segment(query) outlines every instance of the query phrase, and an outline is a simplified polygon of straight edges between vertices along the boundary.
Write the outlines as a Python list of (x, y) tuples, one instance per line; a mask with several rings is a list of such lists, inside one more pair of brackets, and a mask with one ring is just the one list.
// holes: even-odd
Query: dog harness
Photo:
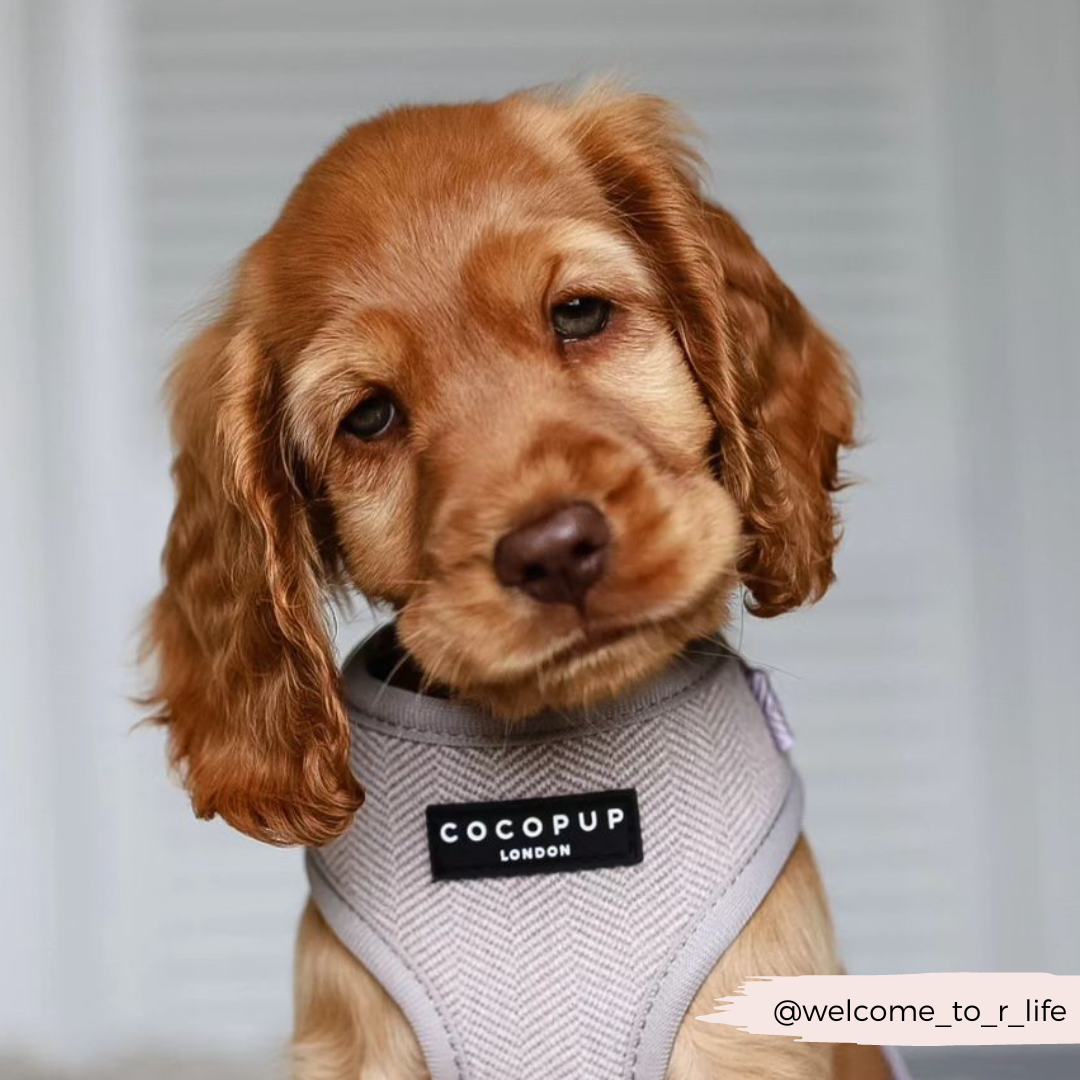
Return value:
[(632, 695), (573, 715), (550, 713), (510, 725), (467, 706), (385, 686), (368, 671), (369, 639), (344, 666), (344, 681), (352, 728), (352, 767), (368, 794), (349, 831), (306, 857), (315, 904), (330, 927), (398, 1002), (417, 1034), (434, 1080), (662, 1080), (679, 1026), (699, 987), (775, 882), (800, 833), (802, 789), (788, 758), (791, 736), (764, 674), (727, 655), (686, 655)]

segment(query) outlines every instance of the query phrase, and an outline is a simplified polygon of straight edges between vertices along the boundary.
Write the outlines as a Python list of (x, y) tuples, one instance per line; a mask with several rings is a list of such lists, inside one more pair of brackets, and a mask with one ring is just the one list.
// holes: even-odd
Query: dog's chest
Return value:
[(578, 717), (545, 717), (512, 731), (458, 706), (379, 689), (353, 677), (353, 766), (369, 795), (348, 834), (308, 856), (314, 899), (332, 928), (397, 999), (416, 1030), (435, 1080), (531, 1080), (585, 1076), (660, 1079), (681, 1017), (698, 987), (775, 880), (800, 831), (799, 785), (773, 734), (741, 665), (729, 659), (683, 662), (634, 698)]

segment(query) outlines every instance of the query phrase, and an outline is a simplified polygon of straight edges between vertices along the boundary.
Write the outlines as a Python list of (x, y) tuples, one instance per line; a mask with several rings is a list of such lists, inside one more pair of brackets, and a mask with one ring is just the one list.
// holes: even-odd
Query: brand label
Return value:
[(630, 789), (498, 802), (443, 804), (426, 807), (429, 848), (433, 880), (439, 880), (567, 872), (637, 864), (643, 857), (636, 791)]

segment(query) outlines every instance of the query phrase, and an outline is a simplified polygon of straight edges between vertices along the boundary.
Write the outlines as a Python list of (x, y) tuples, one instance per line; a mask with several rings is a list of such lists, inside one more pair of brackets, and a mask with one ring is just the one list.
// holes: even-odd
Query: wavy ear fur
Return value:
[(832, 559), (840, 534), (833, 496), (840, 487), (838, 454), (854, 443), (855, 386), (845, 355), (814, 321), (732, 216), (702, 196), (696, 158), (686, 139), (688, 124), (668, 102), (647, 95), (621, 94), (601, 86), (569, 103), (571, 134), (582, 160), (604, 191), (613, 213), (639, 246), (665, 288), (669, 316), (717, 423), (720, 476), (744, 514), (746, 541), (739, 567), (754, 613), (770, 617), (821, 597), (833, 580)]
[(322, 558), (307, 511), (296, 491), (279, 435), (278, 374), (262, 350), (254, 330), (235, 310), (200, 335), (179, 357), (170, 384), (176, 454), (173, 468), (177, 500), (163, 557), (165, 584), (151, 611), (145, 638), (158, 663), (154, 718), (169, 727), (171, 760), (181, 769), (198, 817), (219, 815), (244, 832), (273, 844), (321, 844), (346, 829), (363, 797), (349, 769), (349, 741), (336, 664), (325, 621)]
[(841, 533), (833, 495), (844, 486), (839, 470), (839, 453), (854, 444), (855, 400), (854, 380), (844, 353), (810, 316), (730, 214), (711, 204), (706, 206), (707, 233), (725, 278), (724, 294), (733, 360), (743, 370), (744, 424), (749, 436), (744, 446), (733, 446), (729, 455), (721, 442), (723, 462), (749, 480), (744, 502), (749, 544), (740, 567), (755, 602), (751, 608), (759, 615), (774, 615), (820, 598), (834, 579), (832, 560)]

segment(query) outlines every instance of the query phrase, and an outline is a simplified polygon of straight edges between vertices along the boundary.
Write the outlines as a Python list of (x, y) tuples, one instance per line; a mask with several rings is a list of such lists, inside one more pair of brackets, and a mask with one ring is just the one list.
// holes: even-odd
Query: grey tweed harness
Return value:
[(699, 986), (773, 885), (800, 834), (801, 787), (788, 759), (789, 735), (764, 675), (727, 656), (686, 656), (634, 694), (574, 716), (547, 714), (510, 727), (469, 707), (381, 685), (369, 672), (363, 646), (345, 666), (344, 680), (350, 709), (354, 771), (368, 792), (351, 830), (306, 858), (314, 900), (331, 929), (397, 1000), (416, 1032), (434, 1080), (662, 1080), (679, 1025)]

